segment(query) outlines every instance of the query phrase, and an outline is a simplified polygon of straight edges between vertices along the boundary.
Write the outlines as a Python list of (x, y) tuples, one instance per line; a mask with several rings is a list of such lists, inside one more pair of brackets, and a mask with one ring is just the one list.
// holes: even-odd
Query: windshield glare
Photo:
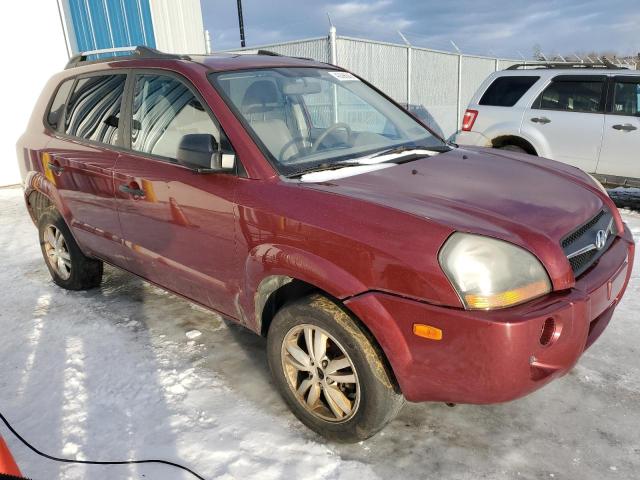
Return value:
[(290, 175), (304, 171), (400, 146), (431, 148), (444, 146), (444, 142), (418, 123), (408, 114), (351, 74), (345, 72), (313, 68), (275, 68), (212, 74), (213, 83), (263, 149), (281, 174)]

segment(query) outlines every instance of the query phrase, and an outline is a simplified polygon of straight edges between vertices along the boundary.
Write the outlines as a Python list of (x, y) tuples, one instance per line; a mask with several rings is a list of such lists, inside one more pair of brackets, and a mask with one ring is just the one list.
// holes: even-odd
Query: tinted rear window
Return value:
[(71, 96), (68, 101), (65, 118), (65, 132), (70, 135), (107, 144), (116, 145), (118, 141), (118, 128), (126, 75), (122, 74), (94, 76), (79, 79)]
[(73, 79), (68, 79), (60, 85), (50, 106), (50, 108), (47, 114), (47, 122), (53, 129), (57, 130), (63, 109), (73, 84)]
[(510, 107), (516, 104), (521, 97), (532, 87), (540, 77), (536, 76), (507, 76), (498, 78), (492, 83), (482, 97), (479, 103), (481, 105)]

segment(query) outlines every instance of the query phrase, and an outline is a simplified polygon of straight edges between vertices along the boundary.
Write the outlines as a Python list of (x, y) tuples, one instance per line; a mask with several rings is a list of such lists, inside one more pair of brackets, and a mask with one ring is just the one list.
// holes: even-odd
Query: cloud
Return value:
[[(336, 0), (242, 0), (248, 46), (327, 35), (328, 29), (327, 12), (331, 15), (339, 35), (354, 36), (401, 43), (397, 30), (403, 31), (412, 43), (430, 48), (451, 50), (450, 40), (455, 41), (464, 52), (479, 54), (494, 53), (501, 56), (517, 58), (520, 51), (530, 56), (534, 44), (539, 44), (545, 53), (571, 53), (575, 51), (604, 50), (632, 53), (640, 51), (640, 39), (637, 34), (640, 17), (636, 0), (539, 0), (453, 0), (446, 2), (439, 0), (349, 0), (343, 3)], [(211, 32), (214, 49), (233, 48), (240, 46), (235, 2), (202, 0), (205, 25)]]

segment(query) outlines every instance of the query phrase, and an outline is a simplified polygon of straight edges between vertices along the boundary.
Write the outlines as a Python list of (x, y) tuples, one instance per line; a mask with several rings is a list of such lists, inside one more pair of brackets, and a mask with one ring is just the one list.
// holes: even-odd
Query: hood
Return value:
[(572, 274), (560, 246), (561, 239), (600, 211), (604, 203), (596, 188), (590, 185), (588, 177), (578, 169), (546, 159), (522, 154), (485, 149), (479, 150), (457, 148), (448, 152), (392, 167), (317, 184), (305, 184), (309, 188), (320, 189), (374, 203), (401, 211), (448, 226), (453, 230), (486, 235), (502, 239), (521, 246), (538, 256), (549, 271), (554, 270), (564, 279), (553, 284), (557, 287), (574, 281)]

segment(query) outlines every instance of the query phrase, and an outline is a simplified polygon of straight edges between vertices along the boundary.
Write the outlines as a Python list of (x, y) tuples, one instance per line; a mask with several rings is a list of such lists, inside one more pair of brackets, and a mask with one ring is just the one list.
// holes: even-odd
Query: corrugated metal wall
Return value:
[(71, 46), (74, 53), (91, 50), (134, 45), (146, 45), (152, 47), (156, 47), (149, 0), (66, 0), (63, 4), (71, 22), (71, 28), (69, 29)]
[[(466, 106), (484, 79), (497, 69), (504, 69), (518, 62), (514, 60), (462, 55), (404, 45), (337, 36), (336, 41), (336, 63), (368, 80), (400, 103), (408, 104), (433, 128), (447, 138), (456, 132)], [(266, 49), (285, 55), (306, 57), (325, 62), (330, 61), (330, 47), (328, 37), (252, 47), (244, 51)], [(461, 79), (460, 90), (458, 84), (459, 74)]]

